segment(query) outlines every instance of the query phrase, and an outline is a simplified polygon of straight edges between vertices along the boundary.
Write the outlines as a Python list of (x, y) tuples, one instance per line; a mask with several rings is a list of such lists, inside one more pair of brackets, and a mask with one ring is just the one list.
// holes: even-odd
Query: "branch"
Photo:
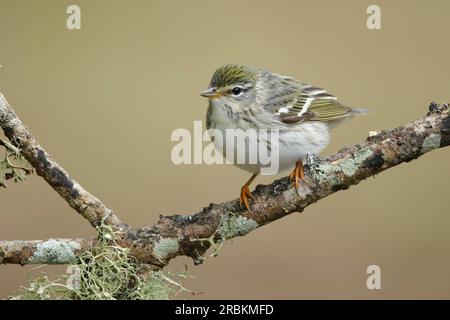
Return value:
[[(347, 147), (324, 159), (309, 155), (305, 162), (305, 179), (296, 193), (287, 176), (268, 185), (258, 185), (253, 195), (255, 199), (251, 206), (251, 212), (241, 209), (237, 199), (219, 204), (211, 204), (197, 213), (187, 216), (176, 215), (160, 217), (159, 221), (153, 226), (136, 229), (124, 225), (117, 240), (120, 245), (130, 248), (130, 253), (142, 263), (150, 264), (156, 267), (164, 267), (172, 258), (182, 255), (191, 257), (197, 265), (203, 261), (205, 252), (212, 246), (215, 250), (219, 250), (222, 243), (229, 239), (247, 234), (255, 229), (295, 212), (301, 212), (309, 205), (338, 191), (347, 189), (363, 180), (404, 162), (409, 162), (433, 150), (450, 145), (450, 106), (432, 103), (426, 116), (415, 121), (390, 130), (372, 131), (367, 139), (361, 143), (351, 147)], [(14, 144), (20, 147), (26, 158), (45, 179), (78, 211), (80, 203), (89, 208), (81, 211), (94, 226), (100, 221), (99, 217), (111, 217), (104, 205), (74, 182), (42, 149), (24, 127), (4, 98), (0, 95), (0, 125)], [(30, 259), (31, 255), (27, 253), (24, 259), (3, 259), (3, 263), (34, 263), (36, 259)], [(11, 242), (0, 242), (0, 262), (4, 251)], [(92, 205), (83, 201), (84, 197), (95, 200)], [(25, 248), (38, 242), (23, 242)], [(113, 215), (113, 223), (120, 220)], [(90, 240), (78, 240), (88, 244)], [(81, 251), (88, 247), (80, 246)], [(52, 259), (47, 263), (56, 263)], [(90, 213), (84, 214), (88, 209)]]
[(3, 130), (5, 135), (11, 142), (14, 146), (18, 148), (25, 159), (35, 168), (38, 175), (43, 177), (54, 190), (74, 209), (90, 222), (94, 226), (100, 225), (102, 221), (110, 225), (122, 226), (122, 224), (118, 217), (99, 200), (94, 196), (88, 192), (73, 179), (68, 174), (59, 164), (55, 162), (47, 152), (42, 148), (17, 116), (3, 95), (0, 92), (0, 126)]
[(49, 240), (25, 241), (21, 240), (7, 241), (0, 241), (0, 264), (19, 264), (23, 265), (28, 264), (74, 264), (78, 255), (85, 250), (87, 250), (92, 246), (93, 242), (92, 240), (79, 239), (47, 239)]
[(141, 259), (154, 264), (152, 258), (157, 257), (163, 267), (172, 258), (179, 255), (191, 256), (195, 263), (201, 263), (206, 250), (216, 243), (247, 234), (253, 230), (295, 212), (301, 212), (308, 206), (338, 191), (347, 189), (361, 181), (404, 162), (409, 162), (435, 149), (450, 145), (450, 113), (449, 106), (432, 103), (426, 116), (415, 121), (390, 130), (372, 131), (364, 142), (351, 147), (346, 147), (323, 160), (309, 154), (305, 164), (305, 179), (297, 193), (287, 176), (268, 185), (258, 185), (253, 195), (256, 199), (251, 206), (251, 212), (241, 210), (238, 199), (220, 204), (211, 204), (206, 208), (190, 216), (177, 215), (162, 217), (155, 226), (129, 231), (127, 236), (142, 246), (153, 249), (148, 256)]

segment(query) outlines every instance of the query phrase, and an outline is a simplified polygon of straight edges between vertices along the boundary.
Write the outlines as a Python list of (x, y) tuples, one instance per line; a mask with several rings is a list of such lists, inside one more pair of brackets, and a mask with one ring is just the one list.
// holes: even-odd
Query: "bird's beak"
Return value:
[(212, 87), (213, 88), (209, 88), (201, 93), (199, 94), (202, 96), (211, 99), (216, 98), (220, 96), (220, 93), (216, 92), (216, 88)]

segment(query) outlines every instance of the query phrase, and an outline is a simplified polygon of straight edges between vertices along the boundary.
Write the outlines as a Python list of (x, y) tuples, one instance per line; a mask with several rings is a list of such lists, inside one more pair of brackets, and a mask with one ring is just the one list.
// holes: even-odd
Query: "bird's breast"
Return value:
[[(255, 117), (255, 112), (251, 113), (239, 112), (234, 111), (232, 107), (225, 104), (214, 103), (210, 103), (207, 113), (206, 121), (208, 129), (215, 129), (215, 135), (222, 135), (218, 140), (216, 136), (213, 139), (214, 144), (228, 160), (245, 170), (257, 173), (261, 167), (261, 163), (259, 158), (259, 154), (253, 159), (257, 159), (257, 164), (240, 164), (236, 163), (238, 157), (248, 159), (262, 148), (265, 154), (277, 155), (277, 160), (280, 171), (293, 167), (298, 159), (304, 159), (308, 153), (317, 154), (327, 146), (329, 142), (329, 134), (327, 124), (320, 122), (307, 122), (293, 126), (287, 126), (273, 120), (269, 117), (263, 118), (264, 114), (260, 113), (261, 119)], [(232, 137), (232, 154), (227, 154), (227, 147), (230, 147), (230, 133), (237, 129), (247, 133), (251, 129), (255, 130), (256, 136), (246, 135), (246, 142), (242, 144), (236, 143), (235, 137)], [(278, 129), (275, 134), (271, 131), (269, 136), (264, 136), (261, 140), (261, 130), (257, 129), (266, 129), (265, 133), (268, 133), (267, 129)], [(258, 148), (251, 147), (256, 145)]]

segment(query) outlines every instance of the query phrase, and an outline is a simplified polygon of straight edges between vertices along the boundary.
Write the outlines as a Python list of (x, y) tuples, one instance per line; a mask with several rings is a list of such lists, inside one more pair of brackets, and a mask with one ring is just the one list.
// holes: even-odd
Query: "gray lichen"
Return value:
[(440, 147), (441, 139), (441, 135), (437, 134), (430, 134), (429, 136), (424, 139), (422, 146), (422, 152), (425, 153), (432, 150)]
[[(33, 300), (155, 300), (162, 300), (169, 299), (177, 293), (190, 290), (184, 288), (177, 280), (181, 280), (187, 273), (181, 273), (174, 275), (160, 271), (153, 271), (137, 261), (130, 253), (129, 249), (117, 245), (114, 240), (117, 236), (117, 231), (106, 225), (101, 225), (99, 240), (91, 248), (80, 253), (75, 264), (71, 264), (67, 274), (50, 278), (46, 275), (33, 279), (28, 288), (24, 287), (14, 296), (8, 299)], [(50, 244), (45, 245), (55, 246), (57, 241), (53, 240)]]
[(221, 216), (221, 221), (217, 233), (220, 235), (221, 239), (225, 240), (233, 238), (237, 236), (242, 236), (258, 228), (259, 224), (255, 221), (242, 216), (237, 216), (231, 214)]
[(342, 172), (347, 176), (351, 176), (355, 173), (357, 169), (355, 160), (351, 158), (349, 158), (342, 162), (340, 165)]
[(153, 252), (155, 256), (156, 257), (161, 260), (165, 259), (171, 254), (178, 252), (179, 248), (179, 244), (177, 239), (173, 238), (162, 238), (154, 245)]
[(367, 148), (363, 148), (358, 150), (354, 153), (354, 158), (356, 163), (359, 165), (370, 157), (373, 153), (371, 149)]
[(341, 163), (340, 164), (342, 171), (345, 175), (349, 177), (354, 175), (363, 162), (371, 156), (372, 156), (373, 152), (368, 148), (362, 148), (353, 153), (353, 157), (347, 159)]
[(58, 264), (64, 264), (73, 263), (76, 261), (76, 257), (75, 252), (80, 249), (80, 244), (74, 241), (62, 242), (54, 239), (50, 239), (42, 243), (38, 244), (35, 251), (29, 260), (29, 263), (44, 264), (49, 264), (53, 263)]
[(314, 165), (314, 167), (310, 166), (313, 170), (312, 169), (312, 174), (315, 180), (317, 180), (321, 183), (328, 184), (339, 184), (340, 182), (339, 176), (335, 174), (342, 170), (339, 166), (337, 166), (333, 165), (328, 162), (322, 162)]
[(342, 183), (339, 173), (343, 173), (344, 175), (349, 177), (354, 175), (363, 162), (374, 154), (369, 148), (363, 148), (354, 152), (352, 156), (347, 158), (343, 160), (338, 164), (333, 164), (327, 161), (321, 161), (317, 159), (307, 158), (307, 161), (312, 171), (313, 178), (317, 180), (322, 184), (335, 185)]

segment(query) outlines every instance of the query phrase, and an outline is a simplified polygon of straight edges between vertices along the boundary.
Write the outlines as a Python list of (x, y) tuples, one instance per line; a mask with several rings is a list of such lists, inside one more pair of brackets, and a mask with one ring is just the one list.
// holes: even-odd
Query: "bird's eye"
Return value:
[(242, 92), (243, 91), (242, 88), (238, 87), (234, 87), (232, 90), (232, 94), (235, 96), (239, 96)]

